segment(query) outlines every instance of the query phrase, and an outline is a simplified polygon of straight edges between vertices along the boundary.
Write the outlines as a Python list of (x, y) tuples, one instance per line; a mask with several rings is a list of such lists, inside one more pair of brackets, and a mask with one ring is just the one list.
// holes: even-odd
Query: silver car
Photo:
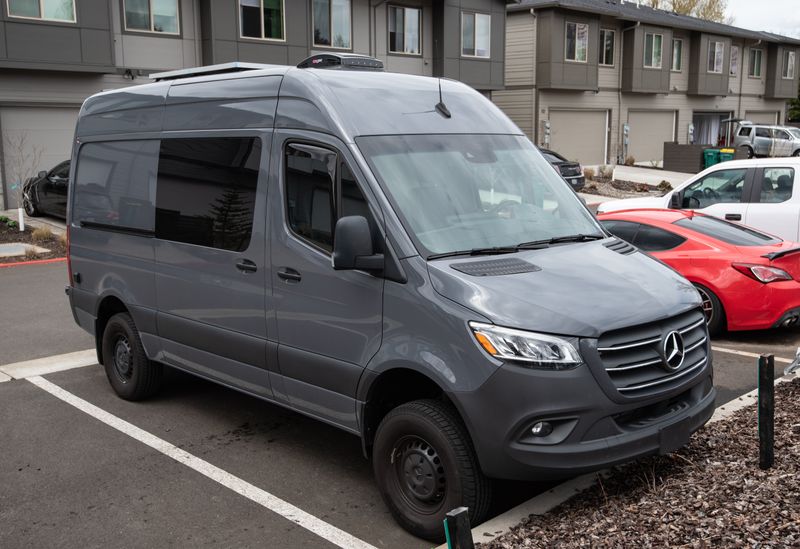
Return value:
[(735, 148), (746, 147), (750, 158), (757, 156), (784, 157), (791, 156), (800, 156), (800, 129), (796, 128), (772, 125), (760, 125), (745, 122), (739, 125), (735, 133), (734, 144)]

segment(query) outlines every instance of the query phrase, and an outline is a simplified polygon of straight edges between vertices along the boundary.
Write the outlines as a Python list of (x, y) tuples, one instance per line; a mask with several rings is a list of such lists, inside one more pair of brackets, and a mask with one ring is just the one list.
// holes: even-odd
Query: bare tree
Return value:
[(646, 0), (646, 5), (657, 9), (661, 9), (674, 12), (683, 15), (688, 15), (699, 18), (717, 22), (730, 23), (730, 18), (726, 16), (727, 4), (727, 0)]
[(36, 173), (40, 165), (43, 151), (39, 145), (31, 145), (26, 131), (11, 133), (6, 136), (5, 152), (6, 162), (7, 189), (16, 202), (16, 207), (22, 207), (24, 186), (25, 181)]

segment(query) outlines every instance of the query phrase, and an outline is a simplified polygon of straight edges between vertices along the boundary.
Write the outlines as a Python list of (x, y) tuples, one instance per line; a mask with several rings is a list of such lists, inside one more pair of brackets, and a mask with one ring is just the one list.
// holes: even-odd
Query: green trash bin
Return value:
[(723, 162), (730, 161), (735, 159), (735, 149), (726, 148), (724, 149), (720, 149), (719, 154), (719, 163)]
[(719, 149), (706, 149), (703, 151), (704, 163), (704, 168), (710, 167), (720, 162), (720, 153)]

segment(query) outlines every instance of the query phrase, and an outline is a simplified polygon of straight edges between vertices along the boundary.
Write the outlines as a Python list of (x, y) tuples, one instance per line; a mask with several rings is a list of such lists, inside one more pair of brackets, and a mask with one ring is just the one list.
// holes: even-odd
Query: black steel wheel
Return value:
[(110, 318), (102, 335), (102, 344), (103, 362), (107, 377), (112, 387), (121, 398), (134, 401), (144, 399), (154, 394), (160, 388), (163, 371), (163, 365), (150, 361), (147, 357), (137, 330), (131, 317), (126, 313), (119, 313)]
[(401, 405), (387, 414), (377, 429), (373, 451), (373, 469), (380, 492), (396, 521), (404, 528), (418, 537), (437, 542), (444, 541), (443, 521), (447, 512), (459, 506), (468, 506), (470, 522), (479, 524), (487, 513), (491, 497), (491, 484), (481, 471), (468, 433), (457, 413), (448, 403), (436, 400), (418, 400)]
[(724, 309), (718, 297), (710, 290), (704, 286), (696, 283), (694, 285), (701, 297), (702, 301), (702, 306), (709, 332), (711, 336), (718, 335), (724, 329), (726, 322)]

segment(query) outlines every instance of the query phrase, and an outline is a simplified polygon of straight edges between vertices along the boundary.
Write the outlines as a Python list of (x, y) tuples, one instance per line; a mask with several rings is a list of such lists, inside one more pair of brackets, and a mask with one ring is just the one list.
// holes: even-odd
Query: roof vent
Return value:
[(253, 70), (259, 70), (277, 67), (274, 65), (239, 62), (232, 62), (221, 64), (211, 65), (150, 74), (149, 78), (155, 81), (160, 81), (173, 80), (201, 76), (239, 72)]
[(384, 65), (382, 61), (365, 55), (346, 53), (323, 53), (310, 56), (297, 65), (298, 68), (309, 68), (351, 70), (378, 71), (384, 71)]

